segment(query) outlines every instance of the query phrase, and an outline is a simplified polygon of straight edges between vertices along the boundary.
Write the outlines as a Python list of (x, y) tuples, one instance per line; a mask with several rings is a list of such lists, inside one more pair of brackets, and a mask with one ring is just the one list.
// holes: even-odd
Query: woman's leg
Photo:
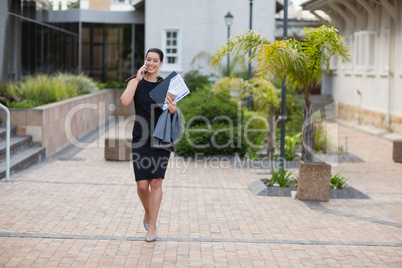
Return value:
[(156, 235), (156, 222), (162, 199), (163, 192), (162, 191), (162, 186), (163, 180), (164, 179), (161, 178), (157, 179), (153, 179), (150, 181), (151, 191), (149, 201), (150, 216), (148, 234), (147, 232), (147, 237), (155, 237)]
[(149, 180), (139, 180), (141, 181), (137, 181), (137, 192), (140, 198), (140, 199), (145, 211), (144, 220), (147, 223), (149, 223), (150, 219), (150, 199), (151, 193), (149, 188), (150, 182)]

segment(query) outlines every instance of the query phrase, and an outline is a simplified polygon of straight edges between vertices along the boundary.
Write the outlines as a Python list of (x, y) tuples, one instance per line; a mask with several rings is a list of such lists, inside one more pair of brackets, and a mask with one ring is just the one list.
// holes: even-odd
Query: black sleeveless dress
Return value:
[(150, 82), (144, 79), (143, 79), (138, 83), (134, 98), (135, 116), (135, 121), (132, 134), (133, 134), (132, 145), (132, 156), (135, 179), (136, 181), (160, 178), (164, 179), (165, 173), (169, 162), (170, 152), (164, 149), (152, 148), (151, 145), (153, 132), (159, 117), (162, 113), (162, 109), (153, 101), (149, 95), (149, 92), (157, 86), (162, 81), (154, 82)]

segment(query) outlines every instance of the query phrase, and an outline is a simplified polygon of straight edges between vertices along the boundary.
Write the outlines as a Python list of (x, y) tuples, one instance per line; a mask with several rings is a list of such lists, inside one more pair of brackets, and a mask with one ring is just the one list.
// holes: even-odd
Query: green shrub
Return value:
[(183, 78), (187, 86), (192, 93), (201, 89), (209, 88), (211, 86), (211, 82), (209, 80), (210, 76), (206, 75), (202, 75), (198, 70), (191, 70), (185, 74)]
[(59, 80), (54, 77), (43, 75), (33, 76), (25, 77), (22, 81), (18, 82), (10, 83), (8, 86), (8, 93), (14, 96), (19, 99), (29, 101), (33, 104), (37, 104), (40, 105), (59, 101), (65, 99), (69, 97), (76, 96), (78, 91), (78, 86), (69, 84), (64, 81)]
[[(302, 96), (301, 96), (291, 89), (292, 88), (287, 87), (286, 94), (286, 113), (287, 119), (285, 125), (286, 135), (294, 135), (302, 131), (303, 121), (303, 117), (304, 109), (302, 105), (303, 101)], [(276, 135), (278, 142), (280, 139), (281, 121), (279, 121), (276, 128)], [(279, 106), (276, 111), (276, 114), (279, 115), (281, 114), (281, 109)], [(280, 84), (278, 81), (273, 81), (274, 85)], [(281, 92), (279, 95), (282, 96)]]
[(32, 108), (38, 106), (40, 106), (40, 104), (33, 102), (29, 100), (25, 101), (21, 103), (13, 101), (13, 102), (8, 103), (8, 107), (11, 108)]
[[(221, 93), (216, 93), (209, 90), (200, 90), (192, 93), (178, 104), (182, 114), (182, 118), (186, 128), (180, 141), (176, 146), (176, 154), (183, 156), (194, 156), (198, 153), (202, 153), (205, 155), (233, 155), (237, 153), (242, 156), (246, 153), (249, 147), (244, 138), (244, 128), (245, 118), (244, 111), (240, 109), (237, 102), (231, 100), (229, 95)], [(220, 148), (220, 145), (225, 145)], [(217, 146), (212, 143), (215, 142)]]
[(6, 81), (5, 80), (1, 80), (3, 81), (0, 81), (0, 96), (4, 96), (3, 97), (7, 96), (8, 85)]
[(255, 153), (255, 152), (264, 148), (264, 142), (268, 135), (268, 123), (266, 118), (259, 113), (251, 111), (247, 111), (245, 108), (244, 113), (244, 117), (243, 124), (244, 130), (249, 130), (244, 135), (245, 139), (250, 143), (249, 146), (251, 146), (248, 151), (250, 155)]
[(331, 189), (344, 189), (346, 187), (346, 183), (347, 179), (344, 177), (340, 175), (340, 173), (337, 174), (331, 177), (330, 185)]
[(99, 89), (96, 83), (90, 78), (82, 74), (78, 75), (75, 75), (63, 73), (58, 73), (55, 77), (56, 79), (73, 87), (74, 86), (78, 87), (78, 89), (77, 94), (80, 95), (92, 93), (93, 93), (100, 90)]
[(271, 178), (266, 185), (269, 186), (289, 187), (293, 187), (297, 186), (297, 180), (293, 175), (292, 177), (292, 173), (282, 168), (281, 168), (276, 171), (272, 169), (271, 170), (271, 174), (272, 174)]
[(230, 126), (225, 124), (213, 124), (210, 129), (205, 125), (192, 126), (185, 129), (182, 137), (180, 141), (176, 146), (176, 154), (182, 156), (194, 156), (198, 153), (204, 154), (205, 156), (212, 155), (233, 155), (237, 153), (242, 156), (247, 152), (247, 147), (244, 138), (241, 138), (241, 144), (239, 144), (237, 138), (239, 134), (237, 128), (232, 128), (233, 132), (230, 131)]
[[(21, 81), (13, 82), (9, 82), (4, 86), (2, 86), (1, 95), (10, 101), (8, 101), (8, 106), (14, 108), (30, 108), (42, 105), (59, 101), (80, 95), (95, 92), (99, 90), (95, 83), (89, 78), (83, 75), (77, 75), (59, 73), (53, 76), (43, 75), (30, 76), (24, 77)], [(15, 99), (20, 100), (18, 103)]]
[(292, 135), (286, 135), (285, 138), (285, 160), (290, 161), (291, 161), (295, 160), (298, 147), (300, 143), (302, 133), (300, 131), (298, 134)]
[[(286, 114), (287, 118), (286, 123), (286, 133), (292, 135), (294, 135), (302, 131), (303, 127), (303, 119), (304, 109), (302, 105), (300, 104), (302, 100), (299, 95), (287, 95), (286, 102)], [(280, 129), (279, 125), (277, 129)]]
[(97, 85), (99, 89), (122, 89), (126, 88), (126, 83), (124, 82), (111, 81), (107, 81), (103, 83), (101, 82), (96, 82)]
[[(180, 101), (178, 105), (183, 112), (183, 115), (186, 121), (192, 119), (192, 125), (201, 125), (205, 124), (205, 119), (211, 123), (227, 123), (228, 119), (218, 118), (215, 117), (219, 116), (224, 116), (230, 119), (233, 123), (233, 125), (238, 125), (238, 114), (240, 111), (240, 116), (243, 116), (243, 111), (239, 109), (237, 102), (231, 100), (229, 95), (222, 93), (215, 93), (209, 90), (203, 90), (190, 93), (187, 97)], [(198, 118), (202, 116), (202, 119)]]
[(329, 146), (328, 145), (329, 140), (327, 138), (325, 130), (323, 125), (321, 124), (316, 124), (315, 126), (316, 130), (315, 135), (315, 139), (314, 150), (317, 152), (324, 154), (326, 153)]

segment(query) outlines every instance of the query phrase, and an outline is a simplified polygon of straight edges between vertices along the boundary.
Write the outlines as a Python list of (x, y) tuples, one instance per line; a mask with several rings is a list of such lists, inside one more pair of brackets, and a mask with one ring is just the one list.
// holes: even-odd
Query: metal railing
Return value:
[(1, 107), (4, 111), (5, 110), (7, 116), (6, 119), (6, 180), (9, 181), (10, 181), (10, 112), (8, 108), (2, 104), (0, 102), (0, 109)]

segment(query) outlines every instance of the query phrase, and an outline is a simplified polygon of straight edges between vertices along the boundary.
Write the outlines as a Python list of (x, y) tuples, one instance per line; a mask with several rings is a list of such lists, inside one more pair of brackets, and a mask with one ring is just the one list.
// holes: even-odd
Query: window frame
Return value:
[[(371, 71), (375, 70), (376, 62), (376, 33), (375, 31), (360, 31), (354, 33), (353, 51), (354, 61), (354, 65), (356, 70), (361, 70)], [(373, 42), (371, 42), (371, 38), (373, 38)]]
[[(181, 29), (178, 27), (168, 27), (162, 29), (162, 48), (164, 52), (164, 69), (169, 70), (181, 71), (182, 67), (181, 61), (182, 57), (182, 48)], [(172, 48), (167, 46), (167, 33), (169, 32), (176, 32), (177, 36), (176, 38), (177, 42), (177, 44), (175, 48), (177, 49), (177, 53), (176, 54), (170, 53), (167, 52), (167, 49)], [(176, 57), (176, 62), (174, 63), (169, 63), (168, 61), (168, 57), (172, 56)]]

